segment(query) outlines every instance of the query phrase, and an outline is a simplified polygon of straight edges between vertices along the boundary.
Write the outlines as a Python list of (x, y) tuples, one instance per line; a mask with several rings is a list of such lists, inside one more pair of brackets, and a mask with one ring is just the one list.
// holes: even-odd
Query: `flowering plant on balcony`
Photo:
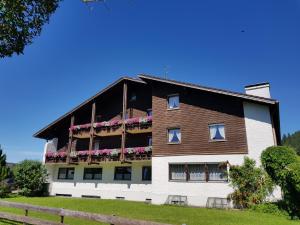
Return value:
[(122, 124), (122, 121), (120, 120), (113, 120), (109, 121), (105, 121), (97, 123), (94, 123), (93, 126), (95, 128), (104, 127), (108, 127), (117, 126)]
[[(117, 155), (121, 152), (120, 149), (104, 149), (100, 150), (92, 150), (91, 153), (92, 156), (119, 156)], [(81, 157), (88, 156), (89, 154), (89, 150), (84, 150), (86, 151), (79, 151), (77, 152), (77, 156)]]
[(152, 146), (148, 146), (146, 147), (140, 147), (126, 148), (124, 151), (125, 154), (142, 154), (147, 153), (152, 151)]
[(91, 126), (91, 124), (84, 124), (80, 125), (75, 125), (70, 127), (70, 130), (74, 131), (78, 131), (82, 129), (89, 129)]
[(67, 156), (66, 152), (47, 152), (46, 155), (47, 158), (65, 158)]
[(146, 117), (142, 117), (130, 118), (125, 120), (125, 124), (129, 125), (138, 124), (148, 124), (146, 123), (152, 122), (152, 116), (148, 116)]

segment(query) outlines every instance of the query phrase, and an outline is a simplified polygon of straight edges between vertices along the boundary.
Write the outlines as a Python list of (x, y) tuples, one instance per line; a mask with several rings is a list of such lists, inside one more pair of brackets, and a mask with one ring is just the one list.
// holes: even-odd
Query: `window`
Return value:
[(215, 141), (225, 140), (225, 125), (223, 124), (211, 124), (213, 125), (209, 125), (210, 139), (210, 140)]
[(196, 164), (192, 163), (190, 164), (170, 164), (169, 167), (169, 179), (172, 181), (201, 181), (205, 182), (214, 181), (227, 181), (226, 168), (224, 168), (220, 167), (218, 163), (207, 163), (209, 164), (204, 163)]
[(133, 102), (131, 101), (136, 101), (137, 98), (136, 93), (133, 92), (130, 97), (130, 99), (129, 101)]
[(187, 179), (187, 175), (186, 171), (185, 166), (184, 164), (171, 164), (169, 167), (170, 180), (177, 180), (186, 181)]
[(58, 175), (58, 179), (68, 179), (70, 180), (74, 179), (74, 168), (59, 168)]
[(151, 181), (152, 177), (151, 166), (144, 166), (142, 169), (142, 180), (145, 181)]
[(116, 180), (131, 180), (131, 167), (115, 167), (115, 171), (114, 178)]
[(205, 164), (190, 164), (189, 166), (188, 164), (189, 180), (194, 181), (205, 181), (206, 179), (205, 168)]
[(168, 109), (178, 109), (179, 107), (179, 95), (170, 95), (172, 96), (168, 96)]
[(102, 168), (84, 168), (84, 174), (83, 179), (86, 180), (102, 180)]
[(152, 109), (148, 109), (147, 112), (147, 116), (152, 116)]
[(207, 164), (208, 174), (208, 180), (211, 181), (222, 181), (227, 180), (227, 175), (226, 177), (225, 169), (223, 168), (219, 168), (221, 167), (217, 164)]
[(176, 144), (181, 143), (181, 132), (180, 128), (171, 128), (173, 129), (168, 129), (168, 143)]
[(152, 137), (148, 137), (148, 146), (152, 146)]

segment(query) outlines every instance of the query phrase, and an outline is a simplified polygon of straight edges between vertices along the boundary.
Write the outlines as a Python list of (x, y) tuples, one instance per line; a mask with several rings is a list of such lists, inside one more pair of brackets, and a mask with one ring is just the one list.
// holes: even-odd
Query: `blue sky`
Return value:
[(272, 97), (281, 101), (281, 119), (282, 133), (293, 132), (300, 129), (300, 118), (299, 114), (300, 104), (300, 0), (243, 0), (218, 0), (188, 1), (166, 0), (162, 1), (128, 0), (107, 0), (108, 10), (100, 3), (91, 10), (79, 0), (66, 0), (61, 3), (60, 7), (52, 17), (49, 24), (45, 26), (40, 37), (35, 38), (34, 43), (25, 49), (24, 55), (0, 59), (0, 142), (8, 156), (8, 161), (16, 162), (26, 158), (41, 159), (44, 141), (31, 137), (35, 132), (123, 75), (134, 76), (140, 72), (162, 76), (167, 69), (169, 78), (242, 92), (245, 85), (260, 82), (270, 81)]

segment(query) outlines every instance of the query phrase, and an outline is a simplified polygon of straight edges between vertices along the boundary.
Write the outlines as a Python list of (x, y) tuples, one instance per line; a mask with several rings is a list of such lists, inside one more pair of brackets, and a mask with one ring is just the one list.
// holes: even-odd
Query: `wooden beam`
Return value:
[(124, 81), (123, 88), (123, 102), (122, 119), (122, 131), (121, 148), (121, 153), (120, 160), (123, 161), (125, 160), (124, 152), (125, 148), (126, 138), (126, 128), (125, 121), (126, 117), (127, 103), (127, 83), (128, 82)]
[[(0, 218), (12, 221), (19, 222), (21, 223), (22, 221), (24, 224), (41, 225), (61, 225), (62, 223), (55, 222), (51, 221), (48, 221), (40, 219), (35, 218), (31, 218), (27, 216), (22, 216), (9, 213), (6, 213), (0, 212)], [(9, 224), (8, 222), (7, 224)]]
[(90, 133), (89, 148), (88, 164), (90, 164), (92, 159), (91, 158), (91, 152), (93, 147), (94, 131), (94, 127), (93, 125), (95, 121), (96, 105), (95, 101), (94, 103), (93, 101), (92, 108), (91, 122)]
[[(72, 129), (69, 129), (69, 139), (67, 151), (67, 158), (66, 162), (69, 163), (70, 163), (70, 154), (72, 145), (73, 137), (73, 133)], [(74, 115), (71, 116), (70, 128), (75, 125), (74, 124), (75, 119)]]

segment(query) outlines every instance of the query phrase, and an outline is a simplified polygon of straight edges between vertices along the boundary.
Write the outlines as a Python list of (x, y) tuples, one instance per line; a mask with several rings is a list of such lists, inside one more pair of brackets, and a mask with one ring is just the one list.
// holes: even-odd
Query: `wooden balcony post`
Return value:
[(71, 119), (69, 133), (69, 139), (67, 151), (67, 158), (66, 162), (69, 163), (70, 163), (70, 156), (72, 144), (73, 138), (73, 130), (71, 129), (73, 125), (74, 127), (74, 122), (75, 118), (73, 114), (71, 117)]
[(94, 132), (94, 127), (93, 125), (95, 121), (96, 105), (95, 101), (92, 105), (92, 109), (91, 122), (90, 133), (89, 148), (89, 154), (88, 163), (90, 164), (92, 160), (92, 158), (91, 154), (93, 146)]
[(126, 117), (127, 103), (127, 85), (126, 81), (124, 81), (123, 88), (123, 102), (122, 119), (122, 132), (121, 149), (121, 159), (119, 160), (124, 161), (125, 159), (124, 154), (126, 139), (126, 130), (125, 121)]

